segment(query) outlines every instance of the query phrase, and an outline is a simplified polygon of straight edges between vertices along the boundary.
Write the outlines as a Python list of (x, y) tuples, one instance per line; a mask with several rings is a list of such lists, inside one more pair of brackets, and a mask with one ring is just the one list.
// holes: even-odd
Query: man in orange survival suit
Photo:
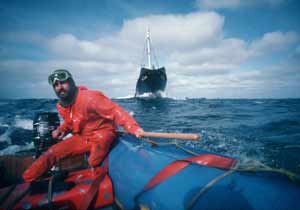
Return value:
[(90, 152), (88, 161), (89, 165), (94, 166), (98, 165), (108, 153), (110, 145), (116, 137), (117, 126), (120, 125), (124, 127), (126, 131), (138, 137), (143, 133), (143, 129), (138, 124), (128, 113), (115, 103), (113, 102), (99, 91), (90, 90), (81, 86), (76, 86), (71, 74), (66, 70), (60, 69), (54, 71), (48, 78), (49, 84), (53, 86), (55, 92), (59, 99), (57, 104), (57, 108), (64, 121), (57, 129), (52, 132), (53, 138), (61, 140), (70, 132), (74, 135), (67, 138), (51, 147), (34, 162), (23, 174), (23, 178), (26, 182), (30, 182), (36, 180), (54, 165), (57, 160), (67, 157), (87, 152)]

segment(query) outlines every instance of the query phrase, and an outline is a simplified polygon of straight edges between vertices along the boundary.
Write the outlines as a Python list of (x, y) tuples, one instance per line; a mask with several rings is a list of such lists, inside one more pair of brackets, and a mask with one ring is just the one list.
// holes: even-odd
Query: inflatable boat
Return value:
[[(20, 182), (0, 189), (0, 209), (127, 209), (150, 209), (179, 210), (183, 209), (228, 210), (240, 209), (245, 210), (275, 210), (293, 210), (300, 209), (300, 184), (297, 176), (287, 171), (280, 169), (272, 169), (262, 164), (242, 163), (237, 160), (186, 146), (178, 141), (167, 141), (159, 139), (155, 141), (148, 139), (139, 139), (127, 134), (118, 137), (113, 145), (108, 157), (101, 167), (94, 169), (84, 168), (84, 158), (74, 160), (62, 168), (67, 168), (66, 173), (58, 179), (53, 176), (46, 176), (37, 183), (31, 184)], [(71, 164), (75, 164), (77, 169), (70, 169)], [(27, 158), (20, 158), (18, 164)]]

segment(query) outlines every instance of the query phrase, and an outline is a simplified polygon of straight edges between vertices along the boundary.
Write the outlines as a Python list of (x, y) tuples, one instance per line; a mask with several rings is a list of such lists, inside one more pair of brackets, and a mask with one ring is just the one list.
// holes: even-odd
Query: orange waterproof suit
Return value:
[(64, 121), (58, 129), (65, 131), (70, 132), (74, 135), (68, 138), (67, 138), (51, 147), (36, 160), (23, 174), (23, 178), (27, 183), (35, 180), (48, 170), (55, 164), (57, 160), (70, 156), (90, 152), (90, 155), (88, 161), (91, 166), (95, 166), (101, 162), (108, 152), (111, 144), (116, 136), (117, 126), (120, 125), (124, 127), (127, 132), (134, 134), (141, 128), (134, 119), (125, 111), (119, 106), (104, 95), (98, 91), (89, 90), (84, 87), (79, 87), (76, 98), (73, 104), (67, 107), (63, 107), (61, 104), (57, 103), (57, 108)]

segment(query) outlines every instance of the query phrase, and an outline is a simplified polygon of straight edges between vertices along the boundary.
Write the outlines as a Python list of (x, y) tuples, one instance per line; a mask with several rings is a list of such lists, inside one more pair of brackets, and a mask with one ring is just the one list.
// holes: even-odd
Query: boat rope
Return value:
[(48, 206), (50, 210), (53, 210), (54, 208), (52, 199), (53, 195), (53, 186), (55, 179), (55, 175), (51, 176), (51, 177), (48, 184), (48, 195), (47, 193)]
[[(295, 182), (296, 180), (300, 181), (300, 176), (288, 170), (280, 168), (272, 168), (266, 165), (259, 161), (255, 160), (251, 160), (242, 162), (243, 161), (238, 160), (237, 162), (237, 166), (233, 169), (231, 170), (242, 172), (273, 172), (285, 175), (286, 176), (292, 181)], [(145, 137), (144, 137), (140, 139), (146, 142), (151, 144), (153, 146), (167, 146), (172, 145), (192, 155), (199, 155), (199, 153), (197, 153), (191, 150), (186, 148), (176, 141), (162, 142), (158, 142)]]
[(203, 187), (201, 189), (191, 200), (188, 204), (186, 208), (186, 210), (188, 210), (192, 209), (192, 208), (200, 197), (209, 190), (212, 186), (225, 177), (233, 173), (235, 171), (233, 170), (229, 170), (224, 173), (220, 175), (213, 179), (209, 182)]
[(115, 204), (117, 209), (121, 210), (125, 210), (125, 207), (124, 209), (122, 202), (121, 204), (121, 200), (120, 202), (119, 200), (116, 196), (114, 200), (115, 201), (114, 205)]

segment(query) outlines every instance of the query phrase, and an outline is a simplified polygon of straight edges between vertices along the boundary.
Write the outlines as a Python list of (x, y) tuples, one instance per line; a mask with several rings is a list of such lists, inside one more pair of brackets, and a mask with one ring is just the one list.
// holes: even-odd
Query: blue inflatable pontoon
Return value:
[(300, 209), (300, 186), (299, 181), (296, 176), (289, 172), (282, 170), (269, 168), (261, 164), (257, 164), (241, 163), (235, 160), (205, 151), (192, 149), (193, 151), (176, 143), (158, 144), (146, 142), (129, 135), (124, 135), (119, 137), (109, 155), (109, 174), (112, 179), (116, 198), (120, 206), (124, 209), (147, 209), (174, 210), (189, 209), (198, 210), (200, 209), (209, 210), (293, 210)]

